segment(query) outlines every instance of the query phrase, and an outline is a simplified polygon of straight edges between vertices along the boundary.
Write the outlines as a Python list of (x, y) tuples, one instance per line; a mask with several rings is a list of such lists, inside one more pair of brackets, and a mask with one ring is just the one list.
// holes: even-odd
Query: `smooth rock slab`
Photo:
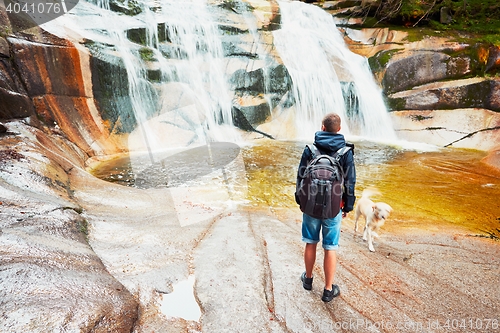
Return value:
[[(73, 201), (65, 168), (80, 168), (75, 152), (70, 149), (75, 147), (63, 144), (57, 135), (48, 136), (42, 132), (19, 123), (14, 124), (8, 123), (9, 132), (0, 138), (0, 250), (0, 332), (130, 332), (134, 326), (138, 315), (138, 301), (116, 279), (109, 274), (101, 261), (88, 244), (85, 236), (87, 232), (87, 222), (80, 214), (81, 208)], [(65, 150), (64, 157), (58, 154)]]

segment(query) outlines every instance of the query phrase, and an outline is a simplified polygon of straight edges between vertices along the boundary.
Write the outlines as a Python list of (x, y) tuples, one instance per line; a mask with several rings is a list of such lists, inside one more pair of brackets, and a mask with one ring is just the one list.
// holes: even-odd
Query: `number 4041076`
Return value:
[(19, 14), (24, 13), (29, 15), (30, 13), (35, 14), (55, 14), (66, 13), (67, 11), (64, 1), (65, 0), (61, 0), (60, 4), (59, 2), (32, 3), (17, 3), (9, 2), (6, 8), (6, 12), (14, 14)]

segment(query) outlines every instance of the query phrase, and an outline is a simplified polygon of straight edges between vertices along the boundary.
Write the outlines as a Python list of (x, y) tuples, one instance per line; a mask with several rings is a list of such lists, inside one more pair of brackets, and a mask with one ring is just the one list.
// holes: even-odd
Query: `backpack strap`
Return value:
[(338, 162), (342, 156), (348, 151), (352, 149), (352, 147), (347, 145), (338, 150), (334, 155), (335, 158)]
[(322, 155), (322, 154), (316, 146), (317, 145), (311, 144), (313, 145), (307, 144), (306, 145), (306, 146), (309, 150), (311, 152), (311, 156), (312, 156), (311, 160), (314, 160), (317, 156)]
[[(350, 150), (352, 150), (354, 155), (354, 144), (346, 142), (346, 146), (343, 147), (336, 151), (331, 157), (335, 158), (336, 161), (339, 162), (341, 157)], [(315, 144), (306, 144), (306, 146), (309, 150), (311, 152), (311, 156), (312, 156), (311, 160), (313, 160), (319, 156), (320, 155), (327, 155), (329, 154), (324, 154), (317, 148)]]

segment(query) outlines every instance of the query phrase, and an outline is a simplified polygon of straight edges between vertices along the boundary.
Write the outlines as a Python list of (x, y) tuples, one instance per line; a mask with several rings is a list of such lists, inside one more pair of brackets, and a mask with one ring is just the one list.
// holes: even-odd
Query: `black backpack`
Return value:
[(297, 186), (296, 193), (296, 197), (302, 212), (315, 218), (322, 219), (335, 217), (340, 212), (343, 190), (344, 172), (339, 159), (352, 148), (348, 146), (341, 148), (332, 156), (321, 153), (316, 146), (305, 145), (310, 150), (312, 157), (303, 174), (298, 176), (302, 177)]

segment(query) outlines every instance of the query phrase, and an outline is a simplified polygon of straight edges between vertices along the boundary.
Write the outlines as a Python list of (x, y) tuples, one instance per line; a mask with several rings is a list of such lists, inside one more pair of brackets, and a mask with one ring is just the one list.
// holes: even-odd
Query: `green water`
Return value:
[[(384, 227), (392, 231), (441, 230), (449, 226), (454, 230), (461, 230), (470, 235), (499, 239), (500, 235), (500, 172), (479, 162), (486, 154), (480, 151), (446, 148), (431, 152), (419, 152), (367, 142), (357, 142), (355, 150), (355, 159), (357, 175), (356, 192), (358, 198), (365, 187), (376, 187), (383, 195), (373, 200), (386, 202), (392, 206), (394, 210), (389, 223)], [(248, 187), (247, 198), (249, 205), (298, 209), (294, 199), (295, 183), (297, 168), (304, 144), (299, 142), (264, 140), (258, 144), (241, 148), (241, 152), (245, 165), (244, 177), (246, 177)], [(103, 164), (93, 172), (95, 176), (105, 180), (128, 186), (136, 186), (129, 158), (125, 156)]]
[[(383, 195), (372, 199), (390, 204), (394, 209), (391, 219), (394, 223), (387, 223), (385, 227), (394, 231), (412, 229), (442, 229), (447, 226), (462, 228), (467, 234), (496, 239), (500, 238), (500, 172), (479, 162), (486, 154), (482, 152), (470, 150), (443, 148), (436, 152), (417, 152), (364, 142), (356, 144), (355, 159), (357, 176), (356, 195), (360, 196), (363, 189), (367, 187), (376, 187)], [(294, 197), (296, 170), (304, 144), (296, 143), (274, 142), (244, 150), (245, 161), (252, 161), (251, 167), (246, 163), (249, 182), (249, 197), (253, 202), (273, 206), (296, 208)]]

